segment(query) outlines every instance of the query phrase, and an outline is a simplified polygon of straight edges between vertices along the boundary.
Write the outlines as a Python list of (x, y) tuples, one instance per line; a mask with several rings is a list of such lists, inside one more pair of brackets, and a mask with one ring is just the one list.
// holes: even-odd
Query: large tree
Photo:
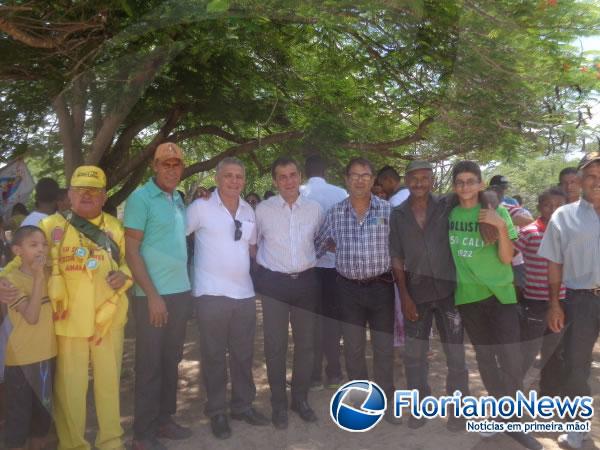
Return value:
[(167, 140), (179, 142), (186, 151), (189, 164), (184, 176), (212, 169), (225, 155), (239, 155), (255, 166), (260, 174), (281, 151), (300, 155), (321, 150), (332, 160), (344, 161), (354, 154), (365, 153), (378, 162), (423, 156), (437, 161), (453, 155), (468, 155), (485, 159), (518, 151), (560, 150), (581, 136), (595, 133), (586, 126), (586, 115), (597, 81), (595, 69), (579, 70), (586, 59), (570, 44), (576, 36), (598, 33), (600, 13), (593, 3), (566, 1), (411, 1), (315, 2), (198, 0), (164, 1), (107, 0), (51, 3), (33, 0), (6, 2), (0, 8), (0, 95), (4, 103), (0, 115), (0, 143), (4, 160), (21, 154), (48, 159), (48, 167), (61, 166), (67, 177), (81, 163), (98, 164), (108, 172), (112, 204), (120, 203), (145, 176), (155, 146)]

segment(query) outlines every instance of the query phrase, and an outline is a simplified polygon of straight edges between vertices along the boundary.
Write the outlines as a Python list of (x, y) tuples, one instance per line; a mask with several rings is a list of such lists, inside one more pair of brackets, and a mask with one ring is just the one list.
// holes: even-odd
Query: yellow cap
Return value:
[(79, 166), (72, 175), (70, 187), (86, 187), (104, 189), (106, 186), (106, 176), (103, 170), (95, 166)]

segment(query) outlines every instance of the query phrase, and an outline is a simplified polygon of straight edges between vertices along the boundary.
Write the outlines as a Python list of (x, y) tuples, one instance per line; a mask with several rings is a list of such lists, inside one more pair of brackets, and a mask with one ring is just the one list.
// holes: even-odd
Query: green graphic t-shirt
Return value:
[[(455, 207), (451, 212), (449, 218), (449, 236), (452, 255), (456, 265), (457, 281), (457, 288), (455, 294), (455, 304), (459, 305), (477, 302), (495, 295), (501, 303), (506, 304), (516, 303), (516, 295), (513, 283), (513, 273), (511, 264), (503, 264), (498, 257), (498, 243), (485, 245), (480, 235), (478, 218), (480, 210), (480, 204), (475, 207), (469, 208)], [(509, 238), (514, 241), (517, 237), (517, 233), (506, 208), (500, 206), (495, 210), (507, 224)]]

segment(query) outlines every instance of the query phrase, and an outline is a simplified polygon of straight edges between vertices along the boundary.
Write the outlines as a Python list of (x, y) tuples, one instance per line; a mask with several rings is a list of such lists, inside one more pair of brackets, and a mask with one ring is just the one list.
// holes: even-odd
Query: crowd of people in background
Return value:
[[(435, 323), (446, 358), (446, 392), (470, 392), (464, 345), (465, 332), (473, 346), (482, 383), (490, 396), (513, 396), (525, 387), (526, 375), (541, 355), (541, 395), (588, 395), (592, 351), (600, 330), (600, 153), (587, 153), (578, 166), (562, 170), (557, 184), (539, 193), (535, 215), (523, 207), (521, 199), (508, 196), (509, 179), (497, 174), (485, 184), (478, 163), (459, 160), (452, 169), (452, 193), (434, 195), (435, 169), (428, 161), (411, 160), (402, 176), (390, 165), (377, 171), (367, 158), (350, 159), (344, 170), (345, 189), (327, 182), (327, 163), (318, 155), (308, 157), (303, 168), (289, 156), (273, 161), (270, 177), (277, 192), (247, 193), (244, 162), (228, 156), (217, 165), (214, 189), (196, 189), (187, 205), (178, 189), (184, 169), (184, 152), (173, 142), (158, 145), (152, 163), (153, 176), (127, 198), (122, 222), (106, 211), (106, 174), (96, 166), (77, 167), (66, 190), (47, 177), (36, 184), (34, 211), (14, 205), (8, 240), (3, 229), (1, 246), (4, 269), (0, 275), (4, 377), (7, 407), (5, 438), (7, 449), (43, 449), (53, 421), (61, 450), (90, 449), (85, 437), (89, 371), (91, 367), (98, 430), (94, 447), (105, 450), (124, 448), (120, 411), (120, 381), (125, 325), (130, 305), (135, 323), (135, 373), (133, 450), (164, 450), (166, 440), (190, 439), (193, 430), (176, 422), (178, 375), (188, 319), (194, 316), (198, 326), (202, 378), (207, 394), (205, 409), (213, 436), (225, 440), (232, 435), (231, 420), (281, 430), (288, 428), (288, 409), (309, 425), (320, 420), (309, 402), (309, 391), (338, 388), (347, 379), (373, 379), (391, 402), (394, 394), (394, 345), (404, 344), (402, 355), (407, 387), (429, 396), (429, 341)], [(253, 373), (257, 295), (261, 302), (265, 361), (271, 396), (271, 418), (253, 406), (256, 395)], [(507, 435), (528, 449), (544, 448), (532, 434), (507, 431)], [(580, 449), (586, 432), (560, 434), (559, 444)], [(450, 432), (465, 431), (465, 418), (453, 410), (446, 420)], [(293, 345), (291, 380), (286, 379), (289, 328)], [(427, 420), (411, 416), (406, 425), (413, 430), (425, 426)], [(397, 425), (400, 421), (389, 407), (384, 420)], [(369, 340), (373, 355), (372, 371), (367, 365), (366, 349)]]

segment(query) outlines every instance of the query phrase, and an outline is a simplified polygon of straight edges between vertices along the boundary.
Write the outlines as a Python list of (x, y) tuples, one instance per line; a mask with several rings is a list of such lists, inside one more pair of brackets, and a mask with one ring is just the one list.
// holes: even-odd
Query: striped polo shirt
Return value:
[[(538, 256), (537, 252), (545, 232), (546, 225), (540, 218), (520, 230), (519, 239), (514, 244), (524, 257), (525, 271), (525, 282), (524, 297), (528, 299), (545, 301), (549, 300), (548, 266), (548, 262), (545, 258)], [(565, 298), (565, 286), (561, 285), (559, 296), (561, 300)]]

